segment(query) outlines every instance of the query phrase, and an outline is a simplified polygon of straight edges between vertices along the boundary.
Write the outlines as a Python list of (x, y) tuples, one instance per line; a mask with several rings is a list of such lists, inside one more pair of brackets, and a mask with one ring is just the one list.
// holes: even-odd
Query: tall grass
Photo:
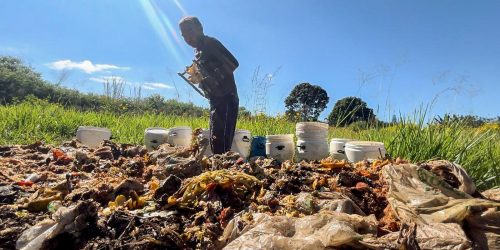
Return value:
[[(337, 137), (379, 141), (384, 142), (390, 154), (395, 157), (400, 156), (415, 162), (424, 161), (430, 159), (444, 159), (454, 161), (464, 166), (468, 172), (473, 178), (480, 189), (500, 186), (500, 129), (477, 129), (468, 127), (459, 122), (449, 123), (442, 125), (428, 125), (426, 112), (424, 108), (421, 112), (417, 112), (411, 117), (402, 117), (396, 125), (369, 129), (354, 130), (346, 128), (330, 128), (329, 138)], [(96, 112), (92, 111), (84, 112), (41, 101), (30, 101), (10, 106), (0, 106), (0, 145), (11, 144), (25, 144), (40, 140), (53, 144), (58, 144), (73, 137), (78, 127), (83, 125), (92, 126), (106, 127), (112, 130), (114, 140), (124, 143), (143, 143), (143, 134), (145, 129), (149, 127), (159, 127), (190, 126), (195, 128), (208, 126), (208, 118), (176, 116), (166, 116), (146, 113), (142, 114), (121, 114), (106, 112)], [(295, 130), (295, 124), (287, 121), (283, 116), (274, 117), (257, 116), (255, 117), (243, 117), (238, 120), (237, 128), (251, 130), (253, 135), (284, 134), (293, 134)]]
[[(189, 126), (195, 128), (208, 127), (208, 117), (204, 118), (184, 116), (168, 116), (150, 113), (136, 114), (118, 114), (114, 112), (96, 112), (92, 111), (82, 112), (72, 108), (66, 108), (56, 104), (51, 104), (40, 100), (36, 100), (8, 106), (0, 106), (0, 128), (2, 132), (0, 138), (0, 144), (24, 144), (39, 140), (49, 143), (57, 144), (74, 136), (78, 127), (83, 125), (90, 126), (107, 127), (111, 130), (116, 141), (127, 143), (143, 143), (143, 131), (149, 127), (160, 127)], [(264, 116), (259, 116), (252, 118), (240, 118), (236, 127), (250, 130), (255, 134), (265, 135), (270, 134), (289, 133), (294, 131), (294, 124), (290, 123), (283, 119), (277, 119)]]

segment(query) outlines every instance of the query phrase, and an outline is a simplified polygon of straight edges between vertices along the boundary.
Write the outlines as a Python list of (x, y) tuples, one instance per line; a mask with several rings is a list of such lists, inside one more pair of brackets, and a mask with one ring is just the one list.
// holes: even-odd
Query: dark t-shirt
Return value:
[(229, 94), (237, 95), (237, 91), (233, 73), (235, 69), (240, 65), (232, 54), (216, 39), (208, 36), (204, 36), (198, 49), (197, 47), (195, 57), (201, 61), (203, 65), (212, 77), (212, 81), (201, 82), (202, 89), (205, 87), (215, 90), (210, 92), (208, 99), (225, 96)]

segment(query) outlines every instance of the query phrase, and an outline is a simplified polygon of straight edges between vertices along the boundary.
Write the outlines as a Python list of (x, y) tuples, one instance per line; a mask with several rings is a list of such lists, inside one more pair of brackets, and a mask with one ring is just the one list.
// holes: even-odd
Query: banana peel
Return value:
[(112, 201), (108, 203), (108, 207), (110, 210), (114, 210), (120, 207), (125, 207), (131, 210), (139, 209), (144, 207), (146, 201), (144, 197), (141, 197), (137, 195), (133, 190), (130, 195), (131, 196), (128, 200), (124, 195), (118, 195), (115, 199), (115, 201)]
[(135, 191), (132, 191), (130, 194), (131, 197), (127, 200), (126, 205), (129, 210), (140, 209), (138, 208), (143, 208), (145, 204), (145, 198), (143, 197), (139, 197)]
[(38, 212), (47, 211), (49, 203), (56, 200), (62, 200), (63, 198), (61, 193), (54, 191), (50, 189), (44, 189), (37, 191), (34, 195), (25, 205), (24, 205), (20, 207), (30, 212)]
[(343, 160), (339, 160), (333, 159), (330, 157), (323, 159), (320, 161), (322, 169), (323, 168), (331, 169), (347, 167), (349, 166), (349, 163), (347, 161)]
[(230, 190), (236, 193), (239, 197), (243, 198), (250, 194), (259, 192), (262, 184), (258, 179), (250, 175), (236, 171), (226, 170), (217, 170), (206, 172), (198, 176), (188, 179), (178, 191), (173, 195), (169, 197), (167, 203), (170, 205), (178, 205), (182, 207), (187, 207), (195, 205), (200, 199), (202, 195), (209, 191), (211, 191), (218, 187), (224, 190)]

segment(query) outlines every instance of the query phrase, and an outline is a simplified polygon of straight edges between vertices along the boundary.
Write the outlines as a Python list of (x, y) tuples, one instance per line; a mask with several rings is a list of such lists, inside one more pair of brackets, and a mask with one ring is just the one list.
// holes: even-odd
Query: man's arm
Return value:
[(210, 40), (210, 52), (213, 56), (217, 58), (220, 63), (221, 61), (222, 67), (227, 71), (231, 73), (239, 66), (239, 64), (235, 57), (233, 56), (221, 42), (213, 38), (211, 39)]
[(219, 45), (219, 49), (222, 55), (223, 59), (225, 59), (224, 64), (228, 66), (230, 71), (233, 72), (234, 72), (239, 65), (239, 63), (236, 59), (223, 44), (218, 41), (217, 42), (220, 46)]

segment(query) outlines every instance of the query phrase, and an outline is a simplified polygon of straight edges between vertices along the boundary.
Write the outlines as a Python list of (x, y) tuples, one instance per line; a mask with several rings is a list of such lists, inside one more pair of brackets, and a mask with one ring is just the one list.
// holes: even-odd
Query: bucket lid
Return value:
[(310, 139), (302, 140), (304, 139), (299, 139), (298, 138), (297, 143), (301, 142), (299, 143), (304, 143), (321, 144), (328, 144), (328, 141), (325, 139)]
[(373, 147), (384, 147), (384, 143), (380, 142), (370, 141), (352, 141), (346, 143), (346, 147), (368, 147), (366, 148)]
[(307, 128), (308, 129), (328, 129), (329, 127), (330, 126), (326, 123), (318, 122), (300, 122), (296, 124), (296, 129), (299, 130)]
[(182, 130), (188, 131), (186, 130), (192, 131), (191, 127), (187, 126), (178, 126), (180, 127), (175, 127), (168, 129), (171, 131), (184, 131)]
[(328, 134), (328, 130), (296, 130), (296, 135), (326, 135)]
[(298, 134), (295, 136), (299, 139), (321, 139), (328, 140), (328, 134)]
[(158, 127), (150, 127), (152, 128), (147, 128), (145, 131), (145, 133), (152, 134), (168, 134), (169, 130), (164, 128)]
[(328, 141), (328, 136), (326, 135), (312, 135), (314, 136), (309, 135), (303, 136), (305, 135), (297, 135), (297, 139), (300, 140), (321, 140)]
[(334, 142), (332, 141), (342, 142), (346, 142), (355, 141), (355, 139), (341, 138), (332, 138), (332, 140), (330, 141)]
[(251, 134), (251, 132), (249, 130), (237, 129), (235, 130), (235, 134), (241, 134), (239, 133), (246, 134)]
[(267, 135), (266, 138), (269, 141), (286, 141), (290, 140), (293, 141), (294, 135), (292, 134), (280, 134), (278, 135)]
[(82, 130), (91, 131), (96, 131), (107, 132), (111, 132), (111, 130), (107, 128), (98, 127), (90, 126), (79, 126), (78, 129), (78, 131), (84, 131)]

